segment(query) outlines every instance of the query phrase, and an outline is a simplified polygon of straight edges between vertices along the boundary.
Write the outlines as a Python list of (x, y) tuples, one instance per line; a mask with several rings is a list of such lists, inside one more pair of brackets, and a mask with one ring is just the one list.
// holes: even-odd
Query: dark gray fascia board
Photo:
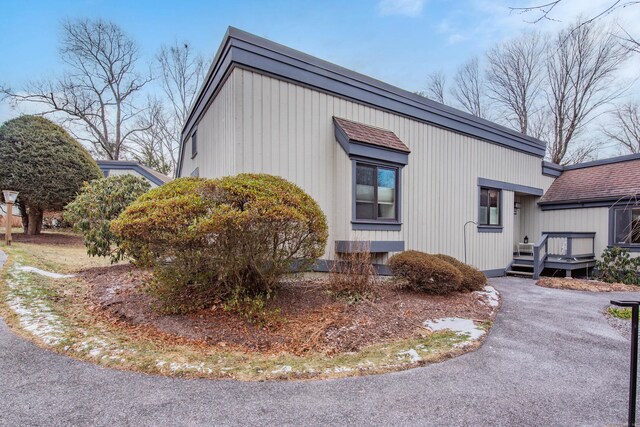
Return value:
[(585, 168), (602, 165), (609, 164), (624, 162), (634, 160), (640, 160), (640, 153), (635, 153), (637, 154), (632, 154), (603, 159), (577, 164), (564, 166), (562, 170), (571, 170)]
[(98, 165), (107, 178), (109, 170), (134, 170), (138, 173), (143, 176), (150, 181), (159, 186), (167, 183), (146, 170), (137, 163), (135, 162), (123, 162), (118, 164), (112, 163), (108, 163), (100, 161)]
[(543, 211), (569, 209), (578, 209), (617, 206), (615, 205), (626, 206), (623, 204), (628, 204), (634, 200), (627, 198), (620, 199), (619, 197), (615, 199), (597, 199), (555, 202), (538, 202), (538, 204)]
[(543, 196), (543, 189), (516, 184), (495, 180), (483, 178), (478, 177), (478, 186), (498, 189), (522, 193), (535, 196)]
[(400, 252), (405, 250), (405, 241), (336, 241), (335, 244), (336, 252), (341, 253), (349, 253), (360, 252), (364, 250), (367, 250), (372, 253)]
[[(540, 157), (544, 157), (546, 145), (541, 141), (488, 121), (471, 115), (369, 77), (243, 31), (229, 27), (205, 80), (204, 84), (192, 106), (186, 123), (183, 129), (181, 145), (184, 146), (185, 140), (203, 113), (221, 81), (232, 65), (255, 70), (276, 76), (379, 108), (437, 126)], [(179, 165), (180, 169), (183, 149), (181, 146)]]
[(564, 170), (563, 166), (553, 163), (545, 161), (543, 161), (542, 164), (542, 174), (545, 175), (553, 177), (557, 177), (561, 175), (563, 170)]
[(375, 146), (368, 144), (364, 144), (350, 140), (344, 132), (342, 128), (334, 123), (335, 133), (335, 137), (347, 155), (384, 161), (398, 165), (402, 165), (404, 166), (408, 164), (408, 154), (410, 153)]

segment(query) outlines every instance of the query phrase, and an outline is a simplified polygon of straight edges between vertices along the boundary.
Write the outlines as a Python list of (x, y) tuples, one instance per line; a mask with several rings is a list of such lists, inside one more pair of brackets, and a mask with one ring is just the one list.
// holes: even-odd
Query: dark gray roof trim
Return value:
[(163, 175), (145, 166), (133, 161), (105, 160), (96, 160), (105, 177), (109, 177), (109, 170), (133, 170), (143, 176), (150, 181), (159, 186), (162, 185), (171, 180), (171, 178)]
[(506, 182), (483, 178), (478, 178), (478, 185), (484, 187), (494, 188), (504, 190), (522, 193), (537, 196), (543, 196), (543, 189), (516, 184)]
[(538, 202), (538, 204), (543, 211), (553, 210), (572, 209), (594, 208), (601, 207), (611, 207), (617, 205), (624, 206), (634, 201), (632, 199), (624, 198), (625, 199), (616, 198), (614, 199), (599, 199), (575, 201), (549, 202)]
[(623, 162), (635, 160), (640, 160), (640, 153), (635, 153), (637, 154), (632, 154), (615, 157), (588, 162), (577, 164), (565, 166), (564, 165), (563, 170), (569, 170), (585, 168), (596, 166)]
[(543, 161), (542, 164), (542, 174), (545, 175), (553, 177), (557, 177), (561, 175), (561, 174), (564, 169), (562, 165), (560, 165), (553, 163), (545, 161)]
[(202, 115), (220, 84), (233, 65), (257, 70), (379, 108), (484, 140), (493, 143), (540, 157), (545, 155), (545, 143), (507, 128), (430, 100), (420, 96), (290, 48), (237, 29), (229, 27), (222, 44), (215, 57), (204, 84), (193, 105), (182, 135), (182, 144), (178, 171), (181, 165), (185, 140)]
[(377, 160), (381, 160), (397, 164), (406, 165), (408, 164), (408, 154), (410, 153), (360, 143), (350, 140), (342, 128), (334, 123), (335, 133), (336, 139), (347, 155)]

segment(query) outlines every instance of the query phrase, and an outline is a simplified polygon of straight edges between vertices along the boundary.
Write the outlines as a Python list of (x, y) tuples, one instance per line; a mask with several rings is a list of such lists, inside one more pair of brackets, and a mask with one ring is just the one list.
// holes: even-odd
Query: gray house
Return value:
[(167, 182), (171, 181), (171, 178), (135, 161), (119, 160), (97, 160), (96, 162), (106, 177), (117, 175), (129, 174), (144, 178), (149, 182), (152, 188), (162, 185)]
[[(353, 241), (369, 241), (376, 263), (383, 265), (392, 253), (407, 249), (448, 254), (476, 266), (490, 276), (499, 276), (513, 270), (537, 276), (544, 267), (571, 270), (593, 266), (596, 257), (610, 243), (609, 206), (595, 206), (552, 194), (570, 194), (575, 170), (583, 177), (602, 163), (565, 167), (544, 162), (545, 143), (512, 130), (240, 30), (229, 28), (189, 115), (184, 130), (176, 176), (220, 177), (245, 172), (261, 172), (282, 176), (303, 188), (319, 203), (329, 220), (330, 240), (318, 269), (326, 268), (333, 258), (358, 246)], [(607, 165), (629, 165), (640, 173), (636, 157), (608, 161)]]

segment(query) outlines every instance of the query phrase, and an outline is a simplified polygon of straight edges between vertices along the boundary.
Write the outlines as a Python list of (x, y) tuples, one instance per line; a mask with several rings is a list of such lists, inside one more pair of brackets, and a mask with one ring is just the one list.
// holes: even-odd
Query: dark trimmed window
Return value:
[(479, 225), (490, 226), (501, 226), (501, 190), (497, 189), (480, 187)]
[(640, 246), (640, 206), (638, 207), (614, 209), (614, 240), (613, 245), (621, 245)]
[(191, 158), (194, 158), (197, 154), (197, 130), (192, 134), (191, 139), (191, 152), (192, 150)]
[(399, 168), (394, 167), (356, 162), (356, 168), (355, 199), (356, 203), (355, 216), (355, 220), (389, 222), (398, 222), (398, 192), (399, 190), (398, 179)]

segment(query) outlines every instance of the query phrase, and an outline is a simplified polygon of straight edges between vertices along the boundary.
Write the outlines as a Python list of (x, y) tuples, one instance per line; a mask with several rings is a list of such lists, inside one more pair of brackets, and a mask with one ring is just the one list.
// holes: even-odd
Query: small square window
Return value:
[(614, 244), (619, 245), (640, 245), (640, 207), (636, 208), (620, 209), (615, 209), (614, 226), (614, 232), (615, 240)]
[(355, 190), (356, 210), (356, 220), (384, 221), (389, 222), (398, 220), (398, 209), (397, 205), (398, 195), (398, 168), (360, 163), (356, 163), (356, 186)]

